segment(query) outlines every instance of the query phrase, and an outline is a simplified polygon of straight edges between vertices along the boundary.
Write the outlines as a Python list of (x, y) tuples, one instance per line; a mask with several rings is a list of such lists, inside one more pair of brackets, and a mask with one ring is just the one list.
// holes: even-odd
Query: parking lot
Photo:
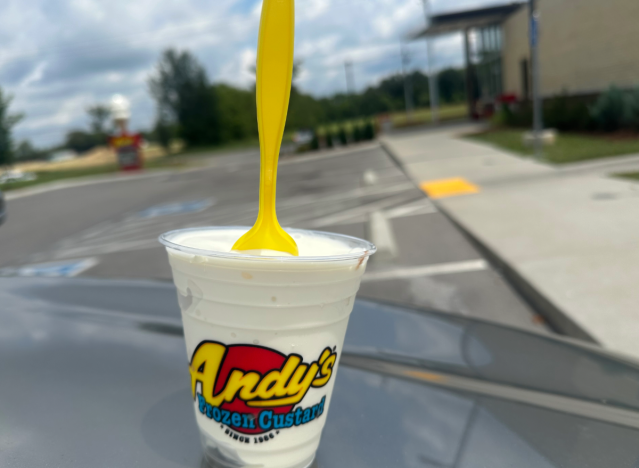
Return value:
[[(278, 215), (283, 226), (331, 231), (370, 239), (379, 245), (381, 251), (372, 261), (363, 282), (360, 296), (433, 308), (541, 331), (546, 330), (535, 314), (461, 234), (413, 184), (380, 146), (371, 143), (351, 149), (288, 158), (281, 161), (278, 188)], [(257, 213), (259, 158), (256, 150), (198, 159), (198, 166), (174, 172), (154, 172), (87, 182), (70, 182), (54, 190), (44, 188), (8, 195), (8, 222), (0, 228), (0, 273), (4, 275), (39, 276), (79, 276), (170, 280), (170, 271), (165, 252), (157, 241), (158, 235), (172, 229), (211, 225), (252, 225)]]

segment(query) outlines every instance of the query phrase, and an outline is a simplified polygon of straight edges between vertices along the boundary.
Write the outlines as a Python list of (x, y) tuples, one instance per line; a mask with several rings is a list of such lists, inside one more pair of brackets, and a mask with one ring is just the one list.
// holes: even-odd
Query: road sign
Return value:
[(536, 47), (538, 45), (539, 33), (539, 21), (537, 16), (531, 16), (530, 31), (530, 42), (532, 47)]
[(12, 267), (0, 269), (0, 276), (39, 277), (74, 277), (93, 267), (98, 264), (98, 260), (95, 258), (84, 259), (28, 265), (17, 267)]
[(198, 200), (183, 202), (173, 203), (151, 207), (142, 211), (136, 215), (140, 218), (151, 218), (170, 215), (201, 212), (205, 210), (214, 204), (214, 200), (210, 199), (205, 199), (203, 200)]
[(140, 134), (124, 134), (117, 136), (111, 137), (110, 142), (117, 154), (119, 166), (123, 171), (141, 169), (142, 165), (141, 146), (142, 139)]

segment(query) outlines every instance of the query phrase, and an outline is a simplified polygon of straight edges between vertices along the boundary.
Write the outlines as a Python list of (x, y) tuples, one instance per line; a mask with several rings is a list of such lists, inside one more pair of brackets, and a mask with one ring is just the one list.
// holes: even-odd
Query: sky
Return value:
[[(26, 115), (14, 132), (16, 141), (28, 139), (38, 147), (60, 144), (69, 129), (88, 129), (87, 107), (99, 103), (107, 103), (115, 92), (126, 96), (132, 103), (131, 127), (135, 130), (151, 128), (156, 110), (147, 85), (162, 51), (169, 47), (191, 51), (205, 67), (211, 82), (223, 82), (240, 87), (250, 87), (254, 78), (249, 69), (255, 64), (261, 0), (2, 0), (0, 7), (0, 87), (14, 96), (11, 110)], [(400, 70), (400, 40), (425, 25), (422, 0), (296, 0), (296, 59), (303, 64), (296, 85), (305, 92), (319, 97), (346, 91), (344, 61), (352, 61), (356, 87), (359, 91)], [(461, 37), (453, 35), (437, 39), (435, 47), (436, 67), (458, 66), (463, 63)], [(437, 13), (504, 2), (499, 0), (431, 0), (432, 10)], [(421, 41), (410, 44), (411, 68), (424, 70), (426, 66), (426, 45)]]

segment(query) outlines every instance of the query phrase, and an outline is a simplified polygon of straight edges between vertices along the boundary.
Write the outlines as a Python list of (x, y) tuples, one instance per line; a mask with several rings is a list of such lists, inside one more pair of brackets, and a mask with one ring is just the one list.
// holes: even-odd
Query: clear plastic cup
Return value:
[[(216, 467), (302, 468), (312, 464), (326, 419), (348, 322), (368, 259), (376, 250), (374, 245), (366, 241), (343, 235), (287, 229), (300, 246), (300, 257), (273, 257), (248, 255), (228, 250), (248, 227), (215, 227), (172, 231), (159, 237), (167, 249), (182, 312), (194, 407), (206, 459)], [(319, 255), (313, 255), (312, 245), (329, 246)], [(205, 249), (211, 239), (226, 248)]]

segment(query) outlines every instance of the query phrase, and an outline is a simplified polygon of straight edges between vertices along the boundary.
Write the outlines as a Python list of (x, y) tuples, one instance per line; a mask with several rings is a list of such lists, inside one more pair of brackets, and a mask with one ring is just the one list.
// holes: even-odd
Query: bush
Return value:
[(368, 121), (365, 125), (364, 127), (363, 134), (363, 139), (366, 140), (371, 140), (375, 139), (375, 130), (373, 126), (372, 122)]
[[(591, 115), (588, 104), (592, 99), (588, 97), (573, 97), (566, 95), (544, 100), (543, 107), (544, 126), (548, 128), (555, 128), (562, 131), (582, 131), (591, 130), (596, 126)], [(519, 128), (530, 128), (533, 124), (533, 110), (531, 102), (522, 102), (514, 105), (503, 105), (493, 118), (493, 124)]]
[(170, 154), (171, 144), (177, 133), (175, 126), (172, 125), (161, 119), (158, 119), (152, 133), (152, 138), (157, 141), (168, 154)]
[(326, 139), (327, 147), (330, 148), (335, 148), (335, 144), (337, 141), (337, 137), (333, 131), (331, 130), (327, 130), (326, 133)]
[(566, 94), (550, 100), (549, 99), (544, 107), (544, 122), (546, 127), (553, 128), (563, 131), (583, 131), (592, 129), (593, 123), (588, 106), (585, 102), (574, 99), (570, 99)]
[(528, 102), (518, 103), (515, 107), (507, 106), (503, 106), (503, 118), (507, 125), (513, 127), (530, 127), (533, 123), (533, 112), (531, 104)]
[(313, 137), (310, 143), (310, 149), (313, 150), (318, 150), (320, 149), (318, 133), (316, 129), (314, 132), (313, 130)]
[(363, 137), (362, 129), (361, 128), (359, 124), (353, 124), (353, 131), (352, 133), (354, 142), (358, 142), (362, 141)]
[(628, 121), (627, 124), (635, 130), (639, 130), (639, 88), (636, 88), (627, 94), (627, 117)]
[(338, 138), (340, 142), (340, 144), (344, 146), (348, 145), (348, 139), (347, 134), (345, 128), (341, 126), (338, 131)]
[(606, 131), (616, 131), (629, 125), (629, 108), (630, 100), (629, 95), (613, 85), (606, 92), (602, 93), (594, 105), (590, 109), (591, 116), (596, 123), (599, 129)]
[(77, 153), (83, 153), (105, 143), (102, 136), (80, 130), (73, 130), (68, 132), (65, 138), (64, 147), (74, 151)]

